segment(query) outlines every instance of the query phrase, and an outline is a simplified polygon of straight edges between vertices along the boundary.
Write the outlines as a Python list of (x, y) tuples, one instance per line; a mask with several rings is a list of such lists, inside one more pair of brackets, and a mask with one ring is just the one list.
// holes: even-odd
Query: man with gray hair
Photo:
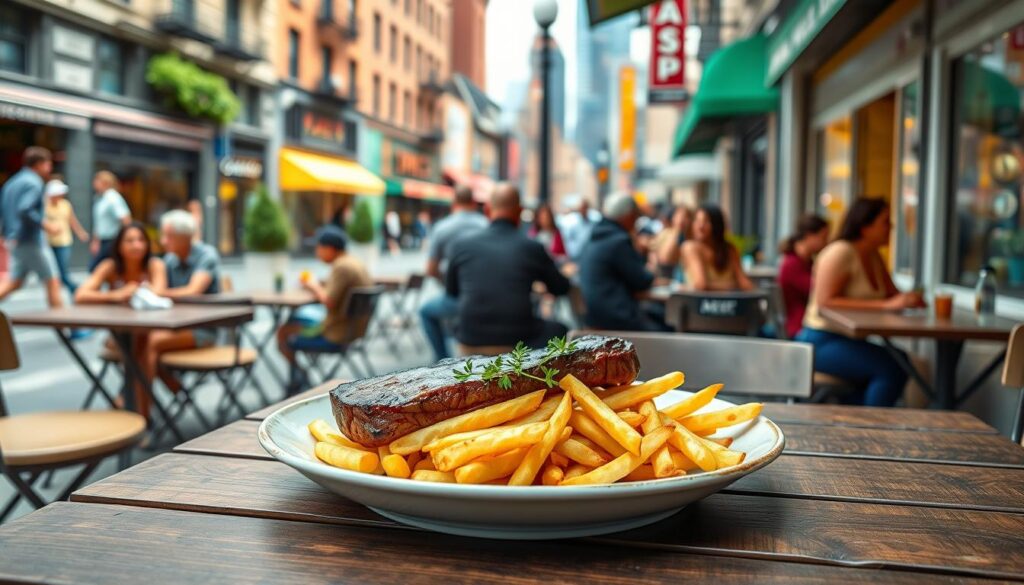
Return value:
[(603, 210), (604, 217), (594, 228), (579, 261), (579, 282), (587, 307), (585, 321), (590, 328), (630, 331), (663, 331), (668, 329), (660, 318), (643, 309), (637, 299), (638, 295), (649, 290), (655, 283), (655, 276), (647, 270), (644, 259), (633, 244), (632, 233), (640, 214), (638, 205), (630, 194), (616, 193), (606, 199)]

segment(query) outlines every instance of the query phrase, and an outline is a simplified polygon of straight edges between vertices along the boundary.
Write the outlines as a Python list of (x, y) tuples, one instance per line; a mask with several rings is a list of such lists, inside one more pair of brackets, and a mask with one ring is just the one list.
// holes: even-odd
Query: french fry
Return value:
[(672, 458), (676, 469), (683, 472), (686, 472), (699, 469), (699, 466), (680, 452), (670, 447), (670, 455)]
[(323, 419), (317, 419), (308, 424), (308, 429), (315, 439), (319, 442), (325, 442), (354, 449), (367, 451), (369, 449), (356, 442), (352, 441), (343, 435), (335, 428)]
[(679, 419), (696, 411), (710, 403), (724, 386), (723, 384), (712, 384), (687, 398), (663, 409), (661, 412), (673, 419)]
[(416, 480), (443, 483), (457, 483), (453, 473), (433, 470), (418, 470), (413, 472), (412, 479)]
[(581, 435), (591, 441), (602, 449), (614, 456), (619, 456), (627, 451), (607, 433), (592, 419), (585, 413), (581, 411), (573, 411), (569, 424)]
[(670, 440), (671, 445), (677, 449), (704, 471), (712, 471), (717, 469), (717, 463), (711, 451), (702, 443), (700, 439), (685, 427), (679, 423), (662, 414), (662, 421), (673, 429), (672, 436)]
[(640, 434), (627, 424), (592, 391), (574, 376), (570, 374), (562, 378), (560, 385), (564, 390), (568, 391), (579, 404), (584, 412), (617, 442), (629, 452), (639, 456), (642, 438)]
[(542, 474), (542, 484), (548, 486), (556, 486), (561, 482), (564, 476), (564, 471), (560, 467), (550, 464), (544, 467)]
[(687, 416), (679, 420), (681, 424), (696, 433), (698, 432), (723, 428), (735, 425), (757, 417), (764, 406), (760, 403), (748, 403), (717, 411)]
[(410, 477), (411, 471), (407, 461), (401, 455), (395, 454), (388, 454), (381, 459), (381, 464), (387, 476), (405, 479)]
[(627, 452), (605, 465), (597, 468), (585, 474), (562, 481), (560, 485), (583, 485), (613, 483), (625, 477), (643, 464), (661, 447), (666, 443), (673, 434), (671, 429), (667, 426), (662, 426), (642, 438), (639, 456)]
[(534, 423), (517, 427), (507, 427), (478, 436), (452, 445), (433, 453), (432, 458), (437, 469), (441, 471), (452, 471), (474, 459), (487, 455), (506, 452), (516, 448), (531, 445), (538, 442), (544, 437), (549, 425), (545, 423)]
[(422, 452), (434, 452), (463, 441), (469, 440), (494, 431), (509, 428), (516, 425), (503, 425), (494, 427), (458, 433), (439, 438), (423, 446)]
[(414, 469), (416, 465), (423, 457), (421, 452), (417, 451), (408, 455), (406, 459), (410, 469)]
[(613, 410), (617, 411), (650, 400), (682, 385), (686, 379), (683, 373), (676, 371), (633, 386), (626, 391), (619, 392), (607, 397), (602, 396), (604, 403)]
[(389, 445), (391, 452), (404, 455), (421, 450), (423, 446), (439, 438), (456, 433), (493, 427), (534, 411), (539, 407), (546, 391), (539, 390), (520, 397), (482, 408), (436, 423), (398, 438)]
[(315, 447), (315, 453), (317, 457), (326, 463), (339, 468), (366, 473), (371, 473), (376, 469), (379, 463), (378, 454), (334, 444), (329, 442), (319, 441)]
[(385, 445), (377, 448), (378, 456), (382, 460), (387, 456), (391, 454), (389, 447)]
[(651, 465), (642, 465), (628, 474), (623, 479), (626, 481), (643, 481), (657, 479), (654, 469)]
[(566, 391), (548, 423), (548, 428), (540, 442), (533, 445), (523, 460), (512, 475), (508, 485), (513, 486), (522, 486), (529, 485), (533, 482), (543, 463), (549, 456), (555, 445), (561, 438), (568, 422), (572, 411), (572, 396)]
[(630, 426), (635, 428), (641, 426), (644, 422), (646, 418), (644, 415), (636, 412), (625, 410), (627, 411), (620, 411), (616, 413), (620, 418)]
[(424, 470), (437, 470), (432, 459), (428, 457), (425, 457), (418, 461), (413, 468), (414, 472)]
[(532, 412), (528, 414), (508, 422), (508, 425), (513, 426), (538, 422), (544, 422), (550, 419), (561, 400), (561, 394), (557, 394), (545, 398), (538, 408)]
[[(664, 445), (652, 456), (651, 461), (655, 476), (659, 478), (669, 477), (677, 474), (677, 470), (669, 452), (669, 445)], [(660, 416), (653, 402), (649, 400), (642, 403), (640, 407), (640, 412), (646, 416), (643, 428), (645, 434), (651, 434), (661, 425)]]
[(702, 437), (709, 441), (719, 445), (726, 448), (730, 447), (734, 439), (731, 437), (714, 438), (710, 437)]
[(730, 450), (719, 444), (708, 439), (700, 438), (701, 442), (711, 451), (715, 459), (719, 469), (740, 464), (745, 458), (745, 453)]
[(610, 459), (579, 440), (575, 438), (569, 438), (555, 446), (554, 455), (556, 454), (583, 465), (591, 467), (598, 467), (607, 463)]
[(575, 464), (567, 468), (564, 474), (563, 480), (568, 479), (582, 475), (594, 469), (585, 465), (579, 464)]
[(550, 458), (551, 464), (564, 469), (569, 466), (570, 462), (568, 457), (557, 452), (558, 445), (560, 445), (563, 443), (559, 443), (556, 447), (554, 451), (550, 454)]
[(528, 447), (521, 447), (488, 459), (471, 462), (456, 469), (454, 473), (457, 482), (463, 484), (479, 484), (488, 482), (511, 475), (522, 461), (528, 451)]

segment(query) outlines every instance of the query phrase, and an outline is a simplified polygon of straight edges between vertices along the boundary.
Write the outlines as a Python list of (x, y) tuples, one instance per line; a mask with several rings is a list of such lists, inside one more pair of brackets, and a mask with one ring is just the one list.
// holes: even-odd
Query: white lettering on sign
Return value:
[(685, 0), (663, 0), (652, 6), (650, 19), (652, 36), (651, 59), (649, 86), (652, 101), (669, 101), (665, 97), (669, 95), (679, 95), (685, 88), (685, 67), (684, 44), (686, 23)]
[(219, 168), (222, 174), (226, 177), (256, 179), (262, 177), (263, 171), (263, 164), (258, 160), (249, 158), (231, 157), (225, 157), (219, 164)]
[(737, 301), (734, 299), (702, 299), (697, 312), (702, 315), (723, 316), (735, 316), (737, 309)]

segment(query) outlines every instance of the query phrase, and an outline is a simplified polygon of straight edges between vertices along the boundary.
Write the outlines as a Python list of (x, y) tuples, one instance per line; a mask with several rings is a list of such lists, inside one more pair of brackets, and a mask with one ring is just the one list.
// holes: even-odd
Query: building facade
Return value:
[[(262, 180), (272, 125), (272, 109), (267, 99), (275, 77), (263, 51), (269, 40), (261, 35), (273, 19), (273, 6), (249, 0), (165, 1), (140, 3), (45, 1), (6, 2), (0, 8), (0, 132), (4, 156), (0, 164), (0, 181), (18, 168), (23, 147), (36, 143), (55, 151), (56, 169), (71, 187), (70, 199), (85, 223), (91, 223), (92, 175), (103, 168), (115, 172), (134, 216), (154, 230), (162, 212), (197, 202), (204, 213), (204, 236), (210, 241), (234, 241), (235, 195), (218, 187), (222, 166), (233, 181)], [(190, 117), (147, 83), (147, 70), (154, 56), (172, 52), (225, 79), (240, 103), (239, 115), (225, 124)], [(82, 265), (88, 253), (83, 245), (77, 245), (72, 263)], [(232, 149), (245, 158), (231, 161)]]
[(486, 43), (486, 20), (487, 0), (451, 0), (451, 11), (452, 17), (450, 47), (452, 73), (460, 73), (471, 81), (475, 86), (486, 90), (486, 70), (485, 65)]

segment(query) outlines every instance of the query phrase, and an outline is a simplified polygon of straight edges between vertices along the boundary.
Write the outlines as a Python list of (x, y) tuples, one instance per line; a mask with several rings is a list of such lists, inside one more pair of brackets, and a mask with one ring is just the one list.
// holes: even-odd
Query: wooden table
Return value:
[[(203, 583), (448, 582), (456, 583), (601, 582), (829, 583), (876, 582), (913, 584), (992, 583), (987, 579), (1024, 580), (1024, 450), (967, 413), (828, 406), (771, 404), (766, 410), (787, 432), (787, 451), (774, 463), (672, 517), (649, 527), (601, 537), (549, 542), (490, 541), (428, 533), (394, 523), (357, 504), (334, 495), (262, 452), (255, 435), (262, 411), (74, 493), (70, 503), (54, 504), (0, 528), (0, 581), (44, 583)], [(292, 400), (326, 391), (332, 382)]]
[[(969, 340), (992, 341), (1006, 343), (1016, 321), (998, 316), (979, 316), (971, 312), (954, 309), (951, 319), (937, 319), (932, 308), (899, 312), (822, 308), (820, 314), (833, 330), (853, 338), (880, 337), (900, 365), (922, 388), (939, 408), (946, 409), (956, 408), (981, 387), (985, 380), (1003, 362), (1005, 351), (996, 356), (959, 395), (956, 386), (956, 374), (964, 343)], [(933, 384), (929, 384), (902, 352), (898, 351), (892, 341), (895, 336), (933, 339), (936, 347)]]
[(179, 331), (189, 329), (236, 325), (253, 320), (252, 308), (241, 306), (218, 306), (176, 305), (170, 309), (139, 311), (123, 305), (77, 305), (72, 307), (11, 315), (13, 325), (52, 327), (75, 361), (95, 385), (103, 389), (102, 382), (89, 367), (70, 339), (64, 329), (92, 328), (109, 330), (118, 346), (125, 371), (122, 389), (122, 395), (126, 406), (132, 408), (134, 401), (133, 385), (137, 382), (150, 395), (151, 401), (167, 427), (180, 442), (184, 437), (159, 400), (153, 396), (152, 381), (145, 376), (132, 351), (132, 334), (154, 330)]

